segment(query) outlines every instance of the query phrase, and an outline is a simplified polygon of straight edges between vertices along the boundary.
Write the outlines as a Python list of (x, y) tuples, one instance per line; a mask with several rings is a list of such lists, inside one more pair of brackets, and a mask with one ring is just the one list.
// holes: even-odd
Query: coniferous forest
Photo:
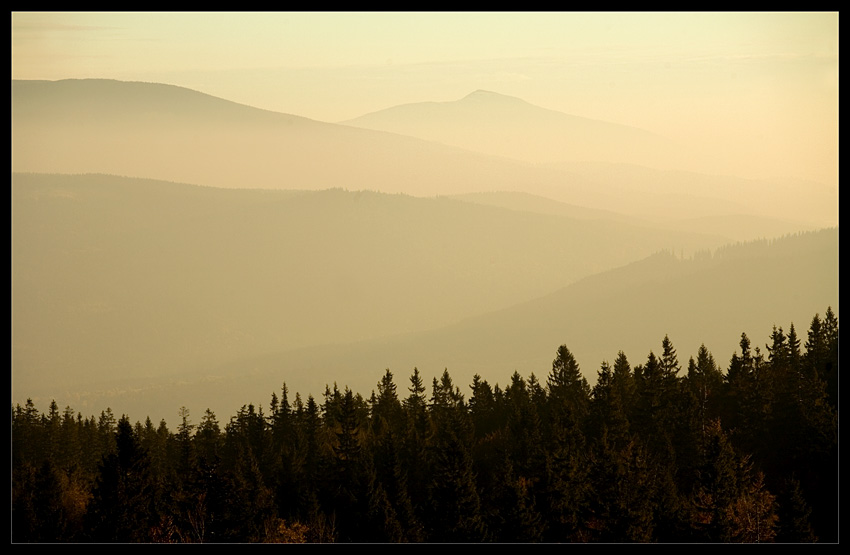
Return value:
[(815, 314), (806, 332), (776, 327), (759, 341), (742, 334), (739, 347), (728, 362), (717, 360), (704, 346), (685, 361), (665, 336), (658, 351), (633, 361), (620, 352), (612, 363), (602, 362), (592, 388), (566, 345), (557, 348), (548, 376), (512, 374), (502, 387), (475, 375), (467, 385), (446, 371), (428, 385), (417, 370), (401, 380), (388, 369), (367, 396), (333, 384), (318, 398), (288, 391), (286, 385), (271, 394), (267, 407), (248, 403), (226, 421), (209, 411), (198, 417), (181, 408), (177, 429), (104, 411), (88, 418), (54, 402), (41, 414), (30, 401), (12, 408), (12, 542), (821, 542), (838, 542), (838, 321), (830, 307), (823, 317)]

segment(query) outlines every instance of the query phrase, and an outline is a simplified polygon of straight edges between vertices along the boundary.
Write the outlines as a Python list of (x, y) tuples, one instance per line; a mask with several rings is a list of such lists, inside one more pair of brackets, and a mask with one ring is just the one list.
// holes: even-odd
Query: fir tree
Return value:
[(115, 433), (116, 450), (105, 455), (102, 462), (87, 516), (87, 529), (93, 542), (143, 542), (150, 540), (150, 530), (159, 521), (152, 508), (154, 498), (153, 485), (149, 472), (150, 462), (147, 452), (140, 446), (129, 421), (125, 416), (118, 421)]

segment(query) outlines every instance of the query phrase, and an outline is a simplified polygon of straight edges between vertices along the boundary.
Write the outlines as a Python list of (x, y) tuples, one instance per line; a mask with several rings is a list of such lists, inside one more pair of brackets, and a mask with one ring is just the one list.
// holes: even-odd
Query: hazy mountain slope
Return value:
[(347, 342), (436, 327), (542, 295), (584, 276), (643, 257), (662, 246), (689, 251), (719, 244), (720, 238), (675, 234), (613, 221), (583, 221), (561, 216), (520, 212), (447, 199), (336, 190), (314, 192), (222, 189), (101, 175), (12, 174), (12, 284), (13, 364), (16, 392), (46, 381), (66, 388), (109, 378), (175, 375), (239, 358), (315, 344)]
[(773, 324), (787, 329), (792, 321), (803, 340), (812, 316), (830, 306), (838, 315), (838, 231), (834, 229), (776, 240), (729, 247), (716, 254), (683, 261), (663, 252), (618, 269), (589, 277), (549, 295), (437, 329), (352, 343), (338, 343), (244, 358), (224, 364), (210, 364), (195, 374), (184, 373), (179, 378), (133, 379), (116, 376), (112, 380), (84, 386), (34, 384), (27, 393), (45, 405), (51, 398), (84, 411), (102, 410), (105, 404), (143, 419), (145, 414), (174, 421), (177, 409), (184, 404), (199, 416), (209, 406), (221, 417), (228, 417), (244, 404), (267, 405), (271, 393), (287, 382), (291, 400), (295, 391), (320, 397), (325, 385), (347, 386), (367, 396), (387, 367), (393, 371), (401, 393), (409, 386), (408, 377), (416, 365), (428, 381), (446, 367), (464, 392), (474, 373), (504, 385), (514, 370), (546, 379), (557, 346), (566, 343), (593, 384), (601, 360), (613, 361), (620, 349), (624, 351), (633, 365), (644, 362), (650, 349), (658, 353), (665, 333), (674, 342), (682, 367), (704, 342), (724, 369), (744, 332), (763, 350)]
[(724, 365), (737, 345), (741, 332), (747, 332), (757, 346), (765, 342), (773, 323), (786, 329), (792, 320), (802, 337), (816, 311), (822, 314), (829, 305), (838, 313), (838, 230), (832, 229), (802, 235), (729, 247), (710, 257), (701, 255), (690, 261), (662, 253), (633, 264), (580, 281), (546, 297), (417, 337), (407, 346), (422, 353), (445, 352), (438, 364), (462, 366), (547, 373), (555, 347), (565, 342), (574, 353), (592, 384), (600, 361), (613, 360), (622, 349), (633, 363), (643, 362), (650, 349), (658, 352), (663, 337), (667, 333), (679, 351), (682, 364), (703, 342)]
[[(515, 191), (535, 194), (570, 204), (658, 220), (754, 215), (793, 220), (782, 231), (793, 232), (812, 226), (837, 224), (837, 192), (827, 196), (826, 216), (808, 210), (809, 190), (786, 186), (779, 195), (775, 183), (710, 177), (708, 186), (697, 185), (692, 178), (669, 180), (663, 192), (654, 188), (654, 179), (644, 180), (642, 170), (623, 164), (618, 171), (587, 171), (585, 166), (533, 165), (401, 135), (315, 121), (291, 115), (256, 109), (179, 87), (159, 84), (102, 80), (12, 81), (12, 170), (18, 172), (71, 173), (104, 173), (224, 187), (317, 190), (335, 187), (405, 193), (422, 196), (493, 191)], [(594, 124), (610, 160), (618, 160), (618, 134), (623, 126)], [(485, 128), (509, 126), (510, 117), (480, 118), (477, 124)], [(455, 108), (475, 111), (475, 94)], [(543, 126), (550, 115), (546, 110), (538, 123)], [(761, 235), (766, 237), (777, 230), (771, 225)], [(486, 136), (499, 137), (503, 132), (483, 131)], [(652, 159), (641, 156), (640, 162), (646, 166)], [(508, 98), (509, 106), (523, 101)]]
[(590, 208), (555, 201), (544, 197), (516, 191), (490, 191), (486, 192), (467, 193), (452, 195), (451, 198), (462, 201), (507, 209), (537, 213), (564, 216), (581, 220), (597, 220), (601, 219), (626, 222), (634, 224), (647, 225), (645, 220), (613, 211)]
[(291, 391), (320, 395), (324, 385), (336, 382), (368, 396), (386, 368), (391, 368), (400, 391), (406, 391), (414, 365), (419, 368), (428, 384), (446, 368), (466, 396), (474, 373), (504, 386), (515, 369), (527, 377), (532, 371), (544, 382), (558, 346), (566, 343), (576, 357), (587, 379), (594, 384), (601, 360), (613, 361), (621, 349), (633, 365), (645, 362), (650, 349), (658, 355), (665, 334), (671, 338), (685, 373), (688, 360), (704, 342), (724, 371), (744, 332), (764, 353), (773, 324), (786, 330), (792, 321), (803, 341), (813, 315), (831, 306), (838, 316), (838, 230), (832, 229), (768, 242), (764, 241), (727, 248), (711, 257), (683, 261), (662, 253), (624, 267), (584, 279), (551, 295), (437, 330), (355, 344), (310, 349), (252, 360), (219, 369), (220, 383), (229, 383), (226, 376), (235, 372), (249, 374), (224, 397), (216, 397), (216, 386), (208, 389), (209, 398), (219, 398), (221, 410), (234, 410), (251, 399), (267, 405), (269, 395), (285, 381)]
[[(662, 170), (639, 165), (596, 162), (575, 162), (549, 165), (576, 177), (577, 182), (595, 184), (595, 188), (606, 190), (611, 196), (610, 209), (630, 213), (636, 213), (627, 208), (628, 203), (637, 203), (647, 214), (672, 220), (683, 218), (712, 218), (730, 216), (730, 227), (734, 227), (734, 218), (744, 215), (753, 215), (766, 222), (764, 237), (774, 236), (770, 229), (781, 225), (788, 233), (796, 224), (798, 232), (807, 229), (799, 223), (817, 227), (830, 227), (838, 225), (838, 190), (822, 183), (790, 179), (748, 179), (686, 171)], [(688, 216), (688, 204), (696, 198), (716, 205), (702, 207), (704, 214)], [(733, 199), (742, 206), (750, 207), (745, 211), (726, 210), (716, 199)], [(639, 196), (644, 202), (636, 201)]]
[[(688, 145), (670, 141), (644, 130), (608, 122), (578, 117), (538, 107), (520, 99), (486, 91), (477, 91), (460, 100), (451, 102), (426, 102), (396, 106), (343, 122), (365, 128), (400, 133), (481, 152), (535, 163), (542, 167), (564, 170), (572, 185), (570, 197), (552, 197), (570, 204), (609, 210), (653, 219), (712, 218), (731, 216), (729, 236), (738, 239), (773, 236), (778, 228), (784, 233), (837, 225), (838, 190), (823, 184), (790, 179), (746, 179), (730, 176), (709, 162), (694, 163), (694, 159), (709, 155)], [(756, 215), (760, 218), (743, 227), (733, 219), (742, 215)], [(695, 173), (694, 168), (713, 168), (710, 174)]]
[(97, 80), (68, 80), (60, 81), (12, 81), (12, 169), (17, 172), (68, 173), (104, 173), (225, 187), (315, 190), (336, 187), (429, 195), (496, 189), (510, 190), (527, 188), (569, 196), (570, 186), (560, 170), (531, 169), (526, 165), (418, 139), (323, 122), (248, 107), (183, 88), (162, 84)]
[[(450, 196), (455, 199), (484, 205), (534, 213), (560, 215), (581, 220), (593, 220), (602, 219), (625, 222), (632, 224), (688, 233), (696, 233), (724, 237), (729, 242), (742, 241), (781, 236), (793, 231), (812, 231), (816, 229), (813, 225), (788, 220), (748, 214), (732, 214), (682, 218), (668, 214), (668, 218), (645, 216), (641, 218), (623, 213), (582, 207), (555, 201), (528, 193), (496, 191), (492, 192), (469, 193)], [(663, 205), (659, 205), (659, 212)]]
[(539, 107), (518, 98), (482, 90), (478, 90), (457, 101), (443, 102), (427, 102), (399, 105), (342, 122), (347, 125), (408, 135), (486, 153), (537, 163), (595, 160), (639, 163), (653, 165), (667, 161), (674, 145), (662, 137), (645, 130), (615, 123), (581, 117)]

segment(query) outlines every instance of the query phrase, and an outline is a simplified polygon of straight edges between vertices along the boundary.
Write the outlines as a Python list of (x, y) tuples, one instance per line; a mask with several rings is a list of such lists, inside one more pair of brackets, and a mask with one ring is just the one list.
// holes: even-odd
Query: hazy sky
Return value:
[(770, 171), (837, 181), (838, 103), (838, 13), (643, 13), (534, 12), (530, 13), (373, 13), (12, 13), (12, 79), (107, 78), (161, 82), (183, 86), (253, 106), (334, 122), (402, 103), (456, 100), (479, 88), (516, 96), (545, 108), (637, 126), (707, 146), (741, 150), (741, 174), (759, 175)]

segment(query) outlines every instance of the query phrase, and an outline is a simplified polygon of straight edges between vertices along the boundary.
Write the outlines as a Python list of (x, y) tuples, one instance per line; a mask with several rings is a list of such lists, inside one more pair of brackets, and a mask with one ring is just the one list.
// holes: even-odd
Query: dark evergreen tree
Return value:
[(274, 512), (273, 493), (265, 485), (262, 473), (252, 451), (246, 449), (237, 457), (233, 468), (225, 472), (221, 484), (216, 484), (219, 489), (209, 509), (214, 516), (211, 539), (220, 542), (256, 543), (265, 541), (266, 537), (274, 530), (276, 521)]
[(773, 542), (775, 538), (777, 521), (775, 497), (765, 488), (763, 472), (756, 472), (752, 477), (747, 476), (740, 495), (735, 499), (729, 511), (732, 525), (731, 536), (733, 541), (737, 543), (754, 543)]
[(777, 542), (788, 543), (815, 543), (818, 539), (811, 526), (811, 509), (804, 497), (800, 481), (792, 476), (785, 480), (785, 486), (778, 500), (778, 520), (779, 528), (776, 538)]
[(403, 429), (403, 410), (401, 402), (398, 397), (397, 388), (393, 379), (393, 375), (388, 368), (381, 380), (377, 385), (378, 393), (372, 406), (372, 424), (374, 433), (379, 436), (386, 430), (391, 428), (393, 433), (399, 435)]
[(608, 435), (604, 433), (594, 444), (591, 453), (590, 469), (588, 479), (590, 490), (588, 497), (589, 517), (589, 533), (592, 541), (641, 543), (654, 541), (654, 508), (652, 501), (656, 496), (648, 462), (644, 448), (636, 442), (630, 441), (624, 444), (609, 441)]
[(702, 451), (703, 457), (698, 481), (692, 499), (694, 513), (693, 522), (695, 529), (695, 540), (707, 542), (732, 542), (732, 525), (729, 509), (739, 494), (739, 482), (737, 474), (739, 463), (732, 446), (722, 429), (719, 421), (713, 421), (707, 429)]
[[(416, 512), (409, 494), (407, 472), (402, 462), (402, 455), (399, 442), (395, 433), (390, 430), (377, 439), (375, 446), (375, 474), (378, 484), (370, 484), (370, 494), (375, 504), (372, 510), (374, 514), (375, 507), (381, 507), (380, 511), (382, 526), (389, 535), (392, 530), (392, 518), (396, 519), (400, 528), (400, 541), (411, 542), (420, 542), (424, 540), (424, 529)], [(393, 511), (392, 513), (382, 507), (381, 492), (376, 490), (379, 484)]]
[(382, 484), (377, 477), (374, 467), (366, 461), (364, 470), (365, 486), (363, 495), (365, 499), (365, 512), (361, 518), (355, 541), (375, 543), (398, 543), (407, 541), (403, 524), (401, 523), (397, 512), (393, 506)]
[(69, 405), (63, 411), (59, 433), (60, 438), (58, 447), (59, 451), (58, 455), (59, 467), (65, 469), (71, 474), (85, 475), (85, 470), (82, 464), (82, 459), (83, 447), (80, 441), (80, 424), (76, 418), (74, 412)]
[(759, 461), (768, 475), (768, 487), (780, 489), (784, 478), (793, 475), (799, 478), (806, 499), (811, 499), (815, 533), (821, 540), (829, 542), (837, 540), (837, 521), (838, 507), (837, 486), (838, 440), (837, 415), (829, 401), (826, 386), (816, 372), (806, 372), (802, 359), (795, 356), (780, 330), (774, 330), (770, 347), (773, 400), (768, 440), (763, 459)]
[(158, 515), (155, 514), (153, 505), (154, 499), (153, 482), (150, 475), (150, 460), (146, 451), (141, 447), (126, 416), (119, 419), (115, 433), (116, 451), (107, 453), (103, 458), (86, 519), (86, 526), (90, 540), (98, 542), (145, 542), (151, 540), (151, 531), (158, 523)]
[(531, 484), (536, 483), (544, 477), (546, 472), (545, 467), (546, 455), (544, 447), (543, 431), (538, 409), (531, 401), (530, 393), (525, 382), (518, 372), (514, 372), (510, 384), (505, 391), (505, 412), (507, 419), (505, 423), (505, 443), (510, 455), (511, 466), (517, 477)]
[(828, 307), (824, 317), (823, 328), (823, 341), (826, 347), (826, 355), (825, 360), (821, 360), (817, 367), (819, 376), (826, 384), (827, 392), (833, 406), (837, 411), (838, 397), (838, 346), (839, 342), (838, 331), (838, 321), (831, 307)]
[(338, 411), (338, 421), (334, 427), (336, 440), (333, 446), (334, 458), (333, 474), (330, 478), (330, 494), (326, 501), (326, 511), (334, 514), (340, 542), (365, 541), (367, 515), (366, 496), (368, 484), (367, 467), (360, 440), (361, 427), (358, 421), (354, 396), (350, 389), (346, 388), (341, 400)]
[(202, 460), (211, 461), (220, 456), (220, 452), (222, 440), (220, 426), (215, 414), (208, 408), (201, 420), (194, 438), (195, 450), (198, 456)]
[(433, 380), (430, 401), (415, 368), (407, 398), (399, 399), (391, 372), (387, 369), (368, 401), (349, 389), (327, 388), (321, 408), (311, 395), (305, 405), (297, 392), (291, 405), (286, 387), (272, 395), (269, 415), (251, 405), (242, 406), (223, 432), (211, 410), (195, 426), (182, 406), (175, 434), (164, 423), (117, 421), (109, 408), (88, 419), (54, 402), (40, 415), (32, 401), (12, 408), (12, 541), (205, 542), (479, 542), (591, 541), (614, 542), (836, 542), (838, 537), (838, 442), (836, 400), (829, 395), (829, 379), (837, 380), (838, 324), (831, 308), (824, 319), (813, 318), (803, 352), (795, 327), (772, 329), (765, 360), (744, 333), (724, 377), (705, 345), (688, 361), (686, 377), (679, 377), (678, 355), (666, 336), (660, 358), (652, 354), (632, 372), (623, 352), (612, 367), (603, 362), (591, 391), (567, 347), (559, 348), (544, 388), (532, 373), (527, 381), (515, 371), (504, 390), (474, 375), (468, 403), (446, 370)]
[(624, 412), (630, 424), (630, 432), (633, 432), (631, 423), (635, 414), (635, 408), (636, 392), (635, 377), (627, 358), (624, 353), (620, 351), (614, 363), (612, 372), (611, 383), (612, 388), (622, 404)]
[(45, 459), (44, 435), (38, 411), (31, 399), (27, 399), (24, 407), (17, 405), (13, 411), (12, 430), (12, 460), (13, 468), (19, 467), (26, 462), (36, 467)]
[(607, 362), (603, 362), (598, 373), (596, 385), (592, 388), (587, 429), (588, 439), (593, 442), (600, 442), (604, 436), (609, 441), (621, 448), (630, 441), (629, 424), (627, 413), (627, 407), (622, 398), (620, 389), (615, 387), (614, 374)]
[(551, 371), (547, 379), (549, 418), (567, 418), (577, 423), (582, 422), (586, 416), (590, 392), (590, 388), (586, 380), (583, 376), (574, 357), (565, 344), (558, 348), (556, 357), (553, 362)]
[(649, 448), (649, 451), (670, 461), (674, 455), (671, 440), (671, 432), (668, 419), (668, 408), (664, 403), (666, 396), (666, 377), (663, 365), (653, 352), (650, 352), (644, 365), (637, 366), (634, 370), (636, 390), (636, 395), (633, 427)]
[(472, 420), (476, 439), (481, 439), (492, 433), (498, 428), (498, 424), (492, 388), (487, 381), (482, 379), (480, 375), (475, 374), (471, 386), (472, 394), (469, 400), (469, 408), (471, 420)]
[(704, 344), (699, 347), (696, 362), (692, 357), (688, 363), (687, 385), (688, 389), (696, 400), (698, 409), (698, 422), (701, 438), (705, 437), (710, 422), (721, 417), (720, 402), (723, 383), (723, 375), (713, 357)]
[(43, 462), (38, 470), (34, 472), (23, 471), (24, 480), (19, 482), (13, 490), (12, 508), (13, 512), (12, 542), (60, 542), (73, 540), (76, 532), (70, 519), (64, 500), (63, 489), (59, 472), (52, 460), (48, 459)]
[(324, 513), (321, 506), (320, 497), (324, 496), (325, 486), (323, 477), (331, 471), (329, 459), (325, 454), (325, 443), (319, 406), (312, 395), (309, 395), (303, 411), (298, 414), (298, 441), (304, 453), (299, 476), (299, 512), (300, 518), (308, 527), (307, 540), (314, 543), (334, 542), (337, 535), (335, 520)]
[(662, 342), (662, 351), (661, 364), (664, 380), (669, 381), (675, 379), (678, 375), (680, 368), (676, 351), (667, 335), (666, 334)]
[(487, 528), (492, 531), (492, 541), (506, 543), (534, 543), (542, 541), (545, 526), (542, 517), (536, 507), (531, 485), (528, 479), (516, 476), (507, 453), (503, 451), (490, 486), (482, 492), (482, 505), (486, 505), (485, 513), (487, 522)]
[(454, 542), (459, 543), (484, 541), (487, 537), (484, 521), (481, 512), (480, 499), (477, 489), (472, 460), (465, 439), (460, 437), (456, 430), (450, 427), (451, 421), (446, 421), (447, 426), (439, 430), (430, 457), (432, 464), (432, 479), (429, 490), (428, 541), (437, 542)]

